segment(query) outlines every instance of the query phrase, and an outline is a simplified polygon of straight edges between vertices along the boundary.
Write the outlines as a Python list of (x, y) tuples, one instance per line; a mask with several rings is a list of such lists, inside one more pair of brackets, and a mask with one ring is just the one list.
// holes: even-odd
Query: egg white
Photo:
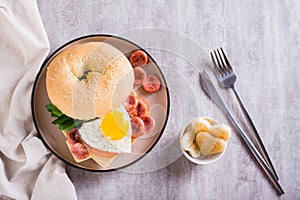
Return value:
[(103, 118), (94, 120), (89, 122), (83, 123), (79, 130), (80, 135), (83, 141), (88, 145), (93, 148), (98, 149), (102, 151), (104, 151), (116, 153), (130, 153), (131, 151), (131, 137), (132, 133), (130, 119), (129, 115), (126, 110), (123, 106), (121, 106), (116, 109), (113, 111), (118, 111), (122, 113), (123, 115), (123, 120), (129, 123), (129, 128), (127, 133), (122, 139), (118, 140), (111, 140), (104, 136), (100, 127), (103, 119)]

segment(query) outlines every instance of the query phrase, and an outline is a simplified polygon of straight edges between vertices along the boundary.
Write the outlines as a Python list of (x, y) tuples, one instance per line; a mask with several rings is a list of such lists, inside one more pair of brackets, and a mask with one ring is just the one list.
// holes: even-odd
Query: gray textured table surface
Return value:
[[(134, 173), (123, 170), (104, 173), (97, 173), (89, 172), (67, 166), (67, 172), (75, 186), (79, 199), (278, 199), (300, 199), (300, 152), (299, 148), (300, 110), (300, 72), (299, 68), (300, 62), (300, 4), (298, 0), (274, 1), (269, 0), (237, 1), (155, 1), (151, 2), (111, 0), (113, 1), (75, 1), (71, 0), (59, 1), (48, 1), (38, 0), (38, 4), (51, 47), (51, 52), (64, 43), (79, 36), (95, 33), (104, 33), (125, 36), (136, 42), (133, 34), (129, 37), (128, 32), (135, 30), (142, 31), (148, 27), (168, 30), (174, 35), (178, 34), (203, 47), (206, 52), (221, 46), (224, 47), (239, 77), (237, 87), (260, 132), (280, 177), (280, 181), (286, 193), (282, 197), (278, 197), (247, 151), (239, 137), (234, 133), (231, 139), (226, 153), (222, 159), (213, 164), (202, 166), (192, 164), (183, 156), (172, 160), (168, 166), (160, 166), (158, 170), (152, 170), (145, 173)], [(195, 91), (194, 99), (198, 104), (198, 110), (189, 114), (197, 116), (201, 116), (209, 114), (223, 122), (228, 123), (225, 119), (204, 96), (197, 83), (197, 63), (190, 64), (182, 59), (182, 55), (173, 49), (174, 53), (166, 56), (164, 50), (154, 46), (162, 42), (160, 37), (150, 36), (149, 31), (144, 40), (153, 46), (145, 46), (158, 62), (166, 76), (171, 92), (171, 108), (169, 122), (163, 137), (154, 150), (159, 153), (160, 149), (170, 141), (175, 146), (181, 124), (177, 122), (182, 119), (184, 104), (191, 101), (179, 92), (186, 88), (186, 84), (177, 84), (178, 75), (189, 82), (190, 87)], [(230, 90), (221, 92), (229, 106), (245, 126), (243, 117)], [(179, 49), (189, 49), (188, 45), (182, 44)], [(193, 52), (188, 56), (197, 57), (197, 52)], [(171, 36), (170, 43), (177, 43)], [(171, 155), (165, 154), (167, 160)]]

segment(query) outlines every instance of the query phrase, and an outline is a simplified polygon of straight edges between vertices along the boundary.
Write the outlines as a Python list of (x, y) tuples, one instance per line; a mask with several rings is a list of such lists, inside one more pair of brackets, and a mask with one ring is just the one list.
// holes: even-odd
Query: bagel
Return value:
[(57, 54), (50, 62), (47, 68), (46, 79), (46, 88), (50, 101), (61, 111), (68, 116), (76, 119), (85, 120), (92, 119), (96, 117), (101, 117), (123, 103), (133, 89), (134, 75), (132, 67), (129, 61), (122, 52), (111, 45), (103, 42), (90, 42), (71, 46)]

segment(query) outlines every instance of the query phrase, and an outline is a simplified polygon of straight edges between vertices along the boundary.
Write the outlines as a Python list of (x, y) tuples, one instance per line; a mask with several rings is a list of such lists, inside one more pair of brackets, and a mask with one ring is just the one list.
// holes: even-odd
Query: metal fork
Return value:
[(237, 75), (236, 75), (225, 54), (222, 48), (219, 49), (213, 51), (213, 52), (214, 53), (210, 52), (212, 60), (214, 64), (215, 71), (219, 72), (219, 74), (215, 73), (217, 77), (219, 84), (220, 84), (225, 87), (230, 88), (232, 89), (245, 116), (247, 120), (251, 126), (254, 132), (255, 139), (257, 140), (258, 146), (261, 153), (277, 180), (279, 180), (277, 174), (269, 156), (261, 138), (254, 124), (239, 95), (235, 87), (235, 83), (237, 79)]

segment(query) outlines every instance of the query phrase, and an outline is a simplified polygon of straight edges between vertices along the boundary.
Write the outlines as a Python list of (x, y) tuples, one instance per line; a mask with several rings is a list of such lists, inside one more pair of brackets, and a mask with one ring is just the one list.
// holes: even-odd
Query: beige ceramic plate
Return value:
[(156, 126), (154, 130), (151, 134), (143, 135), (146, 137), (139, 138), (132, 146), (132, 153), (123, 154), (119, 154), (116, 159), (112, 162), (108, 168), (100, 167), (95, 161), (91, 159), (78, 163), (74, 160), (66, 144), (66, 138), (56, 125), (50, 123), (54, 120), (44, 106), (50, 102), (47, 93), (45, 84), (46, 70), (49, 63), (58, 53), (74, 45), (98, 41), (109, 43), (124, 53), (128, 57), (132, 51), (143, 48), (125, 39), (109, 35), (89, 35), (71, 41), (59, 48), (45, 60), (36, 78), (32, 93), (32, 113), (35, 126), (41, 138), (46, 146), (59, 158), (70, 165), (84, 169), (94, 171), (109, 171), (125, 167), (137, 161), (153, 148), (158, 141), (162, 134), (167, 122), (169, 111), (169, 95), (165, 79), (161, 71), (152, 57), (148, 53), (149, 59), (148, 65), (144, 68), (147, 73), (156, 74), (160, 79), (162, 83), (161, 89), (157, 92), (150, 94), (143, 91), (142, 88), (136, 87), (135, 90), (139, 96), (141, 96), (147, 100), (151, 107), (151, 115), (154, 119), (156, 123)]

